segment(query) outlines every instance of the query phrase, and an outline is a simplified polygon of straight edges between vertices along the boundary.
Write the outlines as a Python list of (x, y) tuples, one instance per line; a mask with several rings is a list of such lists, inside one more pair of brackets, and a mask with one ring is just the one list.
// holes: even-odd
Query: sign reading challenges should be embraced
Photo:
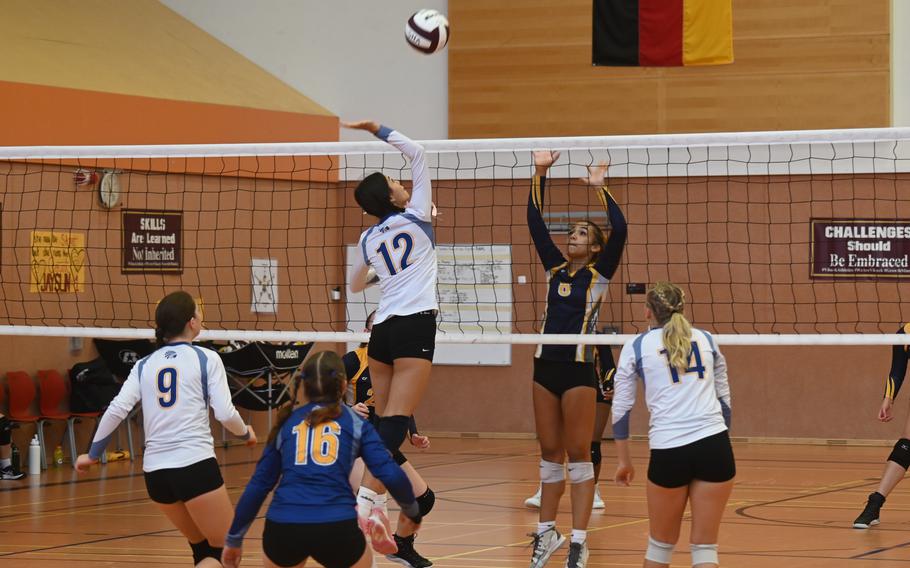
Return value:
[(810, 241), (812, 261), (811, 278), (850, 278), (859, 279), (910, 278), (910, 220), (836, 219), (811, 219)]
[(182, 211), (155, 211), (123, 210), (122, 224), (123, 232), (123, 251), (122, 272), (127, 273), (135, 272), (154, 273), (182, 273)]

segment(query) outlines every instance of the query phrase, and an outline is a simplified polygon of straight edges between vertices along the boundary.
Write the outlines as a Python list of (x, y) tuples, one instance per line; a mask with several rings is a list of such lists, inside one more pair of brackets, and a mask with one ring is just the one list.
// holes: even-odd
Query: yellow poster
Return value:
[(35, 293), (47, 292), (66, 293), (84, 292), (85, 288), (85, 269), (86, 257), (84, 233), (71, 233), (52, 231), (32, 231), (31, 236), (31, 267), (30, 292)]

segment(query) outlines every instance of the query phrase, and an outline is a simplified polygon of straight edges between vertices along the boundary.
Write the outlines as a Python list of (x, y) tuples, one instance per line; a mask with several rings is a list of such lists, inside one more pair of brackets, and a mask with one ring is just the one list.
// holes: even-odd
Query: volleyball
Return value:
[(429, 9), (423, 9), (412, 15), (408, 20), (405, 27), (405, 38), (410, 46), (424, 54), (431, 54), (441, 50), (446, 46), (449, 35), (449, 24), (447, 18), (435, 10)]

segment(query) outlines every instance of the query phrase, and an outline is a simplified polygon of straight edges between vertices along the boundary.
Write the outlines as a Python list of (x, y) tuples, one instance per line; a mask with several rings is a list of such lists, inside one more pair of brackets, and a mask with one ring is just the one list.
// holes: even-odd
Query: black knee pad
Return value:
[(906, 470), (910, 467), (910, 439), (904, 438), (900, 438), (896, 443), (888, 459), (888, 460), (896, 463)]
[(426, 492), (422, 495), (416, 498), (416, 499), (421, 517), (425, 516), (433, 509), (435, 502), (435, 493), (428, 487)]
[[(209, 556), (209, 552), (210, 546), (207, 540), (202, 541), (197, 543), (189, 543), (193, 553), (193, 557), (194, 565), (197, 564)], [(220, 555), (219, 560), (220, 562)]]
[(407, 437), (409, 417), (400, 415), (393, 416), (384, 416), (379, 418), (378, 428), (378, 432), (386, 447), (393, 455), (397, 452)]
[(591, 442), (591, 460), (593, 465), (596, 466), (602, 462), (601, 444), (598, 440), (598, 442)]
[(6, 416), (2, 416), (0, 419), (0, 446), (5, 446), (11, 444), (11, 436), (12, 424)]

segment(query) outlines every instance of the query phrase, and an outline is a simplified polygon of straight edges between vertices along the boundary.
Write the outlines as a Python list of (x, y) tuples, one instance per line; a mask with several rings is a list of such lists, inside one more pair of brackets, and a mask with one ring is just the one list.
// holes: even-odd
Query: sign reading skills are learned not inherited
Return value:
[(910, 278), (910, 220), (860, 219), (811, 219), (810, 239), (812, 263), (811, 278), (833, 278), (862, 280), (879, 279)]
[(141, 272), (146, 273), (182, 273), (182, 212), (175, 211), (124, 210), (122, 222), (123, 232), (123, 257), (122, 272), (127, 273)]

